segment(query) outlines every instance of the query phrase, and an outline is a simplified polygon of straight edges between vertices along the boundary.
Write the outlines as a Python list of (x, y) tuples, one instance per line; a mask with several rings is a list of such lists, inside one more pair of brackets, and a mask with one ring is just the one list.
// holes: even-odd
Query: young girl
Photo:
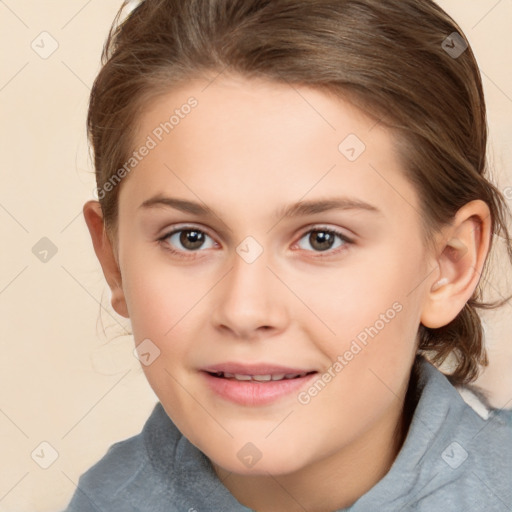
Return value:
[[(118, 314), (130, 319), (141, 366), (159, 401), (140, 434), (113, 445), (102, 459), (82, 475), (67, 511), (198, 511), (319, 512), (342, 511), (503, 511), (512, 509), (512, 432), (499, 413), (482, 419), (455, 389), (473, 381), (487, 361), (478, 308), (493, 306), (480, 300), (491, 247), (500, 235), (512, 257), (505, 199), (486, 176), (486, 115), (480, 75), (474, 56), (459, 26), (431, 0), (145, 0), (121, 23), (115, 22), (104, 51), (104, 64), (91, 92), (88, 127), (94, 152), (99, 201), (86, 202), (84, 215)], [(452, 369), (445, 375), (432, 364), (444, 362)]]

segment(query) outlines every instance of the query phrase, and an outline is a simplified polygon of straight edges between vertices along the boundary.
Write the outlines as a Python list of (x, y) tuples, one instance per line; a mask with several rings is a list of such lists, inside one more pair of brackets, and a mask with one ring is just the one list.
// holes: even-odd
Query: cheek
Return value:
[(162, 338), (176, 322), (173, 312), (177, 311), (178, 303), (177, 298), (168, 293), (164, 293), (146, 274), (141, 280), (127, 280), (125, 288), (125, 293), (130, 315), (130, 319), (134, 336), (136, 342), (144, 338)]
[(151, 253), (146, 255), (139, 254), (135, 251), (125, 257), (123, 269), (123, 287), (128, 308), (133, 331), (136, 342), (149, 336), (164, 340), (174, 335), (175, 329), (183, 318), (192, 311), (194, 306), (205, 292), (200, 285), (200, 281), (178, 266), (166, 265), (161, 256), (155, 257)]
[[(310, 307), (334, 333), (328, 333), (324, 325), (321, 332), (327, 332), (326, 337), (319, 337), (311, 325), (309, 336), (316, 341), (332, 363), (341, 359), (342, 370), (335, 375), (343, 375), (333, 387), (339, 395), (357, 397), (352, 406), (358, 409), (360, 401), (376, 403), (385, 398), (392, 398), (403, 386), (416, 351), (416, 334), (419, 326), (420, 310), (419, 291), (413, 292), (416, 283), (421, 282), (421, 253), (412, 246), (408, 252), (397, 250), (391, 245), (387, 245), (385, 250), (359, 259), (356, 264), (332, 273), (332, 279), (325, 281), (321, 294), (314, 295)], [(303, 294), (308, 289), (304, 283)]]
[[(386, 326), (398, 316), (397, 309), (404, 309), (414, 297), (410, 292), (420, 280), (420, 261), (413, 254), (413, 248), (408, 256), (404, 256), (405, 251), (399, 251), (389, 244), (377, 249), (358, 252), (354, 251), (345, 261), (341, 262), (339, 266), (302, 276), (293, 291), (308, 305), (307, 317), (312, 319), (318, 336), (319, 331), (335, 341), (352, 339), (365, 329), (377, 323), (377, 329), (382, 330), (382, 318), (383, 314)], [(311, 323), (311, 337), (315, 332)]]
[(332, 365), (326, 370), (332, 377), (326, 387), (326, 392), (323, 398), (314, 398), (314, 415), (325, 415), (325, 403), (336, 404), (337, 413), (331, 409), (330, 414), (338, 415), (338, 420), (346, 422), (345, 426), (350, 430), (351, 426), (369, 424), (385, 412), (402, 392), (407, 382), (416, 351), (415, 342), (416, 327), (409, 317), (415, 314), (414, 306), (404, 305), (394, 302), (388, 309), (377, 307), (373, 304), (371, 310), (359, 311), (357, 316), (340, 315), (338, 325), (340, 333), (332, 342), (323, 346), (323, 350), (329, 357)]

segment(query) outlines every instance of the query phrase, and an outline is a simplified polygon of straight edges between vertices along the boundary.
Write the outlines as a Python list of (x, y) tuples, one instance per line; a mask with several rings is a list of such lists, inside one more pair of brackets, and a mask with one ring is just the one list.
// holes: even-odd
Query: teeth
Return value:
[[(240, 380), (245, 381), (250, 380), (253, 378), (249, 375), (247, 375), (235, 374), (234, 377), (236, 380)], [(230, 374), (225, 374), (225, 378), (226, 377)]]
[(234, 379), (240, 381), (255, 381), (262, 382), (275, 381), (279, 381), (285, 379), (289, 379), (306, 376), (306, 373), (296, 374), (276, 374), (256, 375), (234, 374), (226, 372), (218, 372), (218, 377), (223, 377), (229, 379)]
[(272, 375), (268, 374), (269, 375), (256, 375), (252, 376), (252, 379), (258, 381), (269, 381), (272, 379)]

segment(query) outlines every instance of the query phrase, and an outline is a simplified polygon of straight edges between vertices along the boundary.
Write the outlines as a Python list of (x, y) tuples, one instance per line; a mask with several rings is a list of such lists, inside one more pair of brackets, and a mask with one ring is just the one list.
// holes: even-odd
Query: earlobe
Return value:
[(430, 328), (438, 328), (448, 324), (456, 317), (473, 294), (478, 284), (490, 246), (491, 230), (490, 211), (486, 203), (480, 200), (475, 200), (463, 206), (457, 213), (453, 222), (440, 236), (439, 253), (437, 260), (439, 272), (433, 274), (431, 279), (427, 281), (427, 289), (421, 319), (423, 325)]
[(128, 319), (129, 315), (122, 285), (122, 278), (117, 259), (110, 240), (105, 230), (100, 202), (91, 200), (85, 203), (83, 209), (83, 213), (92, 241), (95, 253), (102, 267), (103, 273), (111, 291), (111, 300), (112, 306), (117, 313)]

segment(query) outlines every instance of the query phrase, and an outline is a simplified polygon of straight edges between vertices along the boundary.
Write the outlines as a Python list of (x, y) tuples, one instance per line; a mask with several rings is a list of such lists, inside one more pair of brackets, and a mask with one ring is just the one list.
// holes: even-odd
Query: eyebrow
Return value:
[[(334, 197), (321, 200), (300, 201), (296, 203), (285, 206), (275, 212), (275, 218), (291, 218), (316, 214), (325, 212), (331, 210), (360, 210), (382, 215), (382, 212), (375, 206), (360, 200), (348, 197)], [(159, 207), (170, 207), (192, 215), (208, 217), (219, 216), (208, 207), (200, 203), (188, 200), (157, 195), (144, 201), (138, 208), (147, 209)]]

